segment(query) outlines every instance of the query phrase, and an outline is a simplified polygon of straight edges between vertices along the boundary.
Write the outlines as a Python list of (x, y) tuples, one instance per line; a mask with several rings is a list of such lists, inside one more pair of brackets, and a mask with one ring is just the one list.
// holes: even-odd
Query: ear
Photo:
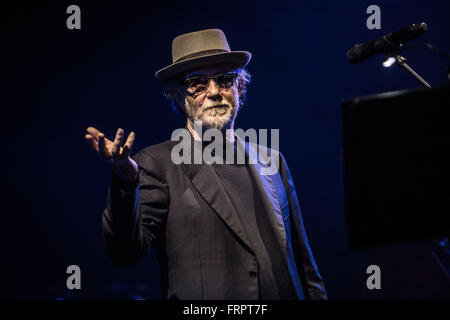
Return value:
[(182, 92), (182, 91), (178, 86), (174, 91), (174, 96), (176, 103), (177, 103), (184, 109), (185, 96)]

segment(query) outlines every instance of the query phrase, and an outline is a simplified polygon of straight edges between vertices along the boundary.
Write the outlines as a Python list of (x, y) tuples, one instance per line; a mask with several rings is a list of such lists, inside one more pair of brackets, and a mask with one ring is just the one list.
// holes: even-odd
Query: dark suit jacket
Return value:
[[(185, 164), (175, 165), (171, 160), (171, 150), (178, 142), (168, 141), (141, 150), (133, 157), (140, 167), (138, 183), (126, 183), (113, 175), (108, 194), (107, 207), (103, 214), (102, 231), (108, 255), (115, 265), (126, 267), (137, 263), (142, 259), (151, 244), (155, 247), (160, 267), (164, 293), (168, 299), (258, 299), (258, 272), (259, 264), (239, 218), (216, 173), (209, 164)], [(272, 175), (261, 175), (261, 169), (268, 165), (257, 159), (250, 166), (266, 210), (257, 214), (265, 214), (272, 225), (277, 244), (300, 299), (327, 299), (326, 292), (306, 237), (294, 184), (286, 163), (281, 154), (277, 154), (280, 160), (279, 171)], [(251, 156), (253, 146), (245, 144), (247, 154)]]

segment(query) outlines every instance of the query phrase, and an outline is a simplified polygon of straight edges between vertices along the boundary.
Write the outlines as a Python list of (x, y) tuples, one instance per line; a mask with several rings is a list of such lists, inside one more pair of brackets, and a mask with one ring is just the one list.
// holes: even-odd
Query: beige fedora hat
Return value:
[(231, 51), (225, 35), (221, 29), (207, 29), (199, 31), (183, 34), (174, 39), (172, 45), (172, 64), (159, 70), (155, 74), (156, 78), (162, 81), (167, 81), (186, 71), (201, 67), (218, 63), (230, 63), (237, 68), (245, 67), (251, 58), (251, 53), (246, 51)]

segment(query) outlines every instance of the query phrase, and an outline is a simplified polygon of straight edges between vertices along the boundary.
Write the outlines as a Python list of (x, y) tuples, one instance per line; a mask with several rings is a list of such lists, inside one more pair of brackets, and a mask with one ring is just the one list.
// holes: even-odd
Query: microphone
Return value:
[(404, 42), (408, 41), (417, 37), (422, 33), (427, 30), (427, 25), (423, 22), (419, 24), (413, 24), (408, 27), (384, 36), (381, 38), (365, 44), (357, 44), (347, 52), (347, 59), (349, 62), (357, 64), (362, 62), (374, 55), (380, 53), (384, 54), (389, 53), (399, 48), (402, 44)]

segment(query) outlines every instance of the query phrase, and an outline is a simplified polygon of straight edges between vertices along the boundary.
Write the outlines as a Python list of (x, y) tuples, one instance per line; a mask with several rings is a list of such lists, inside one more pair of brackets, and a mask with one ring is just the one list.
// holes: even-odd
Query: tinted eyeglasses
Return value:
[(209, 84), (209, 80), (214, 80), (217, 84), (220, 89), (228, 89), (232, 87), (237, 76), (237, 73), (224, 73), (211, 77), (203, 77), (205, 76), (192, 77), (181, 81), (182, 85), (186, 86), (187, 91), (192, 94), (195, 95), (201, 94), (207, 90)]

